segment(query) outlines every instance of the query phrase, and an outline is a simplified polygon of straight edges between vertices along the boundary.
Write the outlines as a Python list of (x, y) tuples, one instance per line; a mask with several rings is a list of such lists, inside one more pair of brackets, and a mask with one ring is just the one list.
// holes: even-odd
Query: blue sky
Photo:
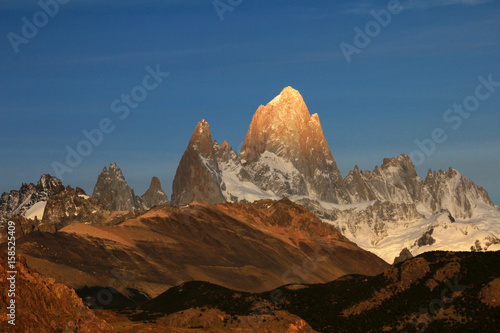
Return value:
[[(419, 149), (414, 140), (427, 140), (435, 128), (442, 128), (448, 138), (416, 168), (422, 178), (428, 169), (446, 169), (451, 166), (488, 190), (494, 202), (500, 205), (500, 87), (489, 96), (456, 130), (442, 119), (445, 111), (474, 93), (480, 76), (500, 82), (500, 1), (474, 0), (403, 1), (404, 9), (391, 17), (391, 21), (348, 64), (339, 45), (344, 42), (354, 45), (355, 27), (363, 29), (373, 18), (369, 11), (386, 9), (388, 1), (244, 1), (225, 14), (222, 22), (211, 0), (171, 1), (91, 1), (73, 0), (59, 8), (59, 12), (15, 53), (7, 34), (12, 33), (22, 36), (23, 16), (33, 23), (33, 15), (41, 10), (36, 1), (4, 0), (0, 5), (0, 192), (18, 189), (23, 182), (36, 182), (42, 173), (53, 173), (52, 162), (65, 162), (67, 145), (74, 148), (84, 138), (82, 131), (97, 128), (102, 119), (109, 118), (115, 127), (72, 172), (64, 175), (63, 183), (82, 187), (90, 194), (102, 167), (116, 161), (139, 196), (148, 188), (151, 176), (158, 176), (169, 196), (176, 168), (197, 122), (204, 117), (210, 123), (213, 138), (221, 142), (225, 139), (236, 149), (242, 144), (253, 114), (260, 104), (266, 104), (286, 86), (292, 86), (301, 92), (311, 112), (319, 114), (327, 141), (344, 177), (357, 163), (361, 169), (372, 169), (385, 158)], [(112, 102), (142, 83), (147, 67), (158, 66), (171, 74), (122, 120), (111, 109)]]

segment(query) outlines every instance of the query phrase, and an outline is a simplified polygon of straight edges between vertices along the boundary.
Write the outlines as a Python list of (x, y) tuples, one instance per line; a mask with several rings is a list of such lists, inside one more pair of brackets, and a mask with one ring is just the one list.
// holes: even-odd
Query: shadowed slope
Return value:
[(156, 207), (141, 215), (112, 226), (73, 224), (54, 234), (35, 232), (24, 237), (18, 242), (18, 251), (26, 255), (31, 265), (48, 276), (57, 278), (74, 289), (89, 286), (107, 286), (113, 277), (112, 270), (122, 270), (130, 276), (127, 287), (140, 290), (151, 296), (155, 296), (170, 287), (186, 281), (203, 280), (219, 284), (234, 289), (250, 291), (263, 291), (294, 281), (313, 283), (330, 281), (342, 275), (356, 273), (373, 275), (381, 272), (389, 266), (378, 257), (361, 249), (341, 235), (334, 227), (323, 223), (312, 213), (286, 199), (280, 201), (264, 200), (251, 204), (228, 204), (214, 205), (198, 201), (185, 208), (169, 207)]

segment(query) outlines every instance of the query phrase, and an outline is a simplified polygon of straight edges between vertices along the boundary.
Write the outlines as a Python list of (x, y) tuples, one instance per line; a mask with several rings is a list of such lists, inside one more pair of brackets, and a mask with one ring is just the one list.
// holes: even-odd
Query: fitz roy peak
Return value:
[(307, 107), (300, 93), (291, 87), (287, 87), (275, 98), (265, 106), (260, 106), (254, 115), (240, 153), (240, 158), (255, 183), (264, 190), (268, 190), (279, 196), (289, 196), (293, 195), (310, 196), (323, 201), (338, 203), (347, 203), (349, 199), (340, 172), (324, 137), (319, 118), (317, 114), (310, 115)]
[[(417, 175), (414, 164), (407, 155), (402, 154), (395, 158), (385, 158), (381, 166), (371, 171), (360, 171), (357, 166), (343, 179), (325, 139), (318, 115), (311, 115), (300, 93), (288, 86), (279, 95), (266, 105), (261, 105), (254, 114), (239, 155), (225, 140), (222, 145), (212, 139), (208, 123), (203, 119), (195, 129), (177, 170), (173, 185), (172, 205), (184, 205), (197, 200), (214, 203), (246, 201), (251, 202), (261, 199), (278, 199), (287, 197), (313, 211), (325, 222), (335, 225), (344, 235), (362, 247), (376, 253), (388, 262), (392, 262), (404, 249), (415, 255), (432, 249), (449, 250), (493, 250), (500, 246), (500, 211), (491, 201), (486, 191), (451, 167), (448, 171), (430, 171), (424, 181)], [(443, 212), (459, 219), (451, 229), (442, 223), (435, 226), (436, 220)], [(428, 239), (430, 230), (439, 230), (439, 235), (434, 242), (421, 241), (422, 237)], [(458, 230), (453, 235), (457, 241), (445, 241), (450, 230)], [(474, 220), (474, 227), (465, 227), (456, 223), (469, 223)]]
[(276, 198), (296, 196), (306, 196), (334, 203), (348, 203), (349, 199), (346, 188), (339, 170), (325, 139), (317, 114), (311, 116), (300, 93), (288, 86), (272, 101), (265, 106), (260, 106), (254, 116), (239, 155), (234, 151), (225, 140), (221, 147), (216, 141), (212, 142), (210, 127), (204, 119), (198, 124), (178, 167), (173, 185), (172, 204), (181, 205), (197, 200), (201, 200), (216, 203), (227, 201), (252, 201), (262, 198)]

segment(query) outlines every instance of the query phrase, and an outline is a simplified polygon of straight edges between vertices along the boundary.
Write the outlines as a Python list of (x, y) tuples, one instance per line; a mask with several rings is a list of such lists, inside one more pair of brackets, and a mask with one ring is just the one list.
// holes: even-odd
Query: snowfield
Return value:
[[(481, 250), (495, 251), (500, 250), (499, 232), (500, 228), (500, 211), (496, 209), (483, 204), (478, 204), (471, 219), (451, 221), (446, 213), (438, 214), (411, 222), (403, 223), (395, 228), (388, 230), (388, 235), (375, 245), (372, 244), (373, 231), (369, 229), (358, 231), (355, 236), (347, 230), (344, 235), (359, 246), (377, 255), (391, 264), (404, 248), (408, 248), (414, 256), (431, 251), (471, 251), (471, 247), (476, 248), (478, 244)], [(433, 244), (418, 246), (417, 241), (432, 228), (430, 236), (434, 240)], [(324, 220), (324, 222), (336, 225), (335, 221)]]
[(47, 202), (48, 201), (41, 201), (36, 203), (22, 215), (26, 218), (29, 219), (35, 219), (35, 217), (39, 220), (43, 219), (43, 215)]

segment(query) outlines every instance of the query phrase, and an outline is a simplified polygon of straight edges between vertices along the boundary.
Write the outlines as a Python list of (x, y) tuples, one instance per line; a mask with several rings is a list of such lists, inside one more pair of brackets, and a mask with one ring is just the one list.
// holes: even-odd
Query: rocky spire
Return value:
[(227, 150), (231, 151), (232, 149), (229, 145), (227, 141), (225, 139), (221, 147), (223, 150)]
[(197, 125), (195, 129), (192, 134), (188, 147), (198, 152), (202, 157), (207, 158), (212, 158), (213, 156), (212, 138), (209, 123), (203, 118)]
[(49, 174), (43, 174), (40, 178), (37, 184), (37, 189), (40, 190), (49, 190), (54, 187), (56, 187), (62, 184), (61, 180), (55, 177), (53, 177)]
[(157, 177), (153, 177), (149, 188), (141, 197), (142, 200), (147, 208), (151, 208), (157, 205), (169, 205), (168, 197), (163, 191), (161, 187), (161, 182)]
[[(324, 137), (318, 115), (311, 116), (305, 103), (299, 92), (291, 87), (287, 87), (275, 98), (265, 106), (260, 106), (254, 115), (240, 153), (240, 158), (242, 162), (250, 167), (259, 178), (260, 186), (279, 195), (309, 195), (321, 200), (338, 203), (350, 202), (339, 170)], [(281, 165), (291, 164), (292, 168), (277, 170), (266, 172), (274, 162), (266, 163), (264, 159), (279, 160)], [(288, 183), (284, 184), (279, 180), (288, 179)]]
[(362, 172), (361, 173), (357, 164), (352, 172), (351, 170), (344, 180), (348, 192), (352, 202), (359, 202), (375, 200), (376, 197), (370, 186), (366, 181), (364, 176)]
[(197, 124), (187, 148), (178, 166), (173, 183), (172, 205), (183, 205), (197, 200), (206, 201), (212, 203), (221, 203), (226, 201), (222, 193), (223, 184), (214, 150), (209, 124), (204, 119)]
[(93, 196), (99, 199), (106, 209), (116, 211), (121, 211), (135, 209), (141, 209), (145, 208), (142, 202), (141, 198), (137, 197), (134, 192), (127, 183), (120, 168), (118, 167), (116, 163), (111, 163), (108, 170), (105, 166), (98, 177), (97, 182), (94, 188)]

